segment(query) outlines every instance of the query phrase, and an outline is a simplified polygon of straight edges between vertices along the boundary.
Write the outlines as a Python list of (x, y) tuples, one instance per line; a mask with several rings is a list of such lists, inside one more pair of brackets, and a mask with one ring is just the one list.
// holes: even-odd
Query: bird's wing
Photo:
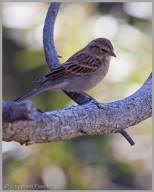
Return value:
[(101, 62), (99, 58), (94, 57), (88, 53), (84, 52), (84, 53), (79, 52), (81, 53), (77, 54), (74, 55), (65, 62), (64, 65), (67, 71), (74, 76), (84, 76), (89, 74), (95, 71), (101, 66)]
[(52, 81), (61, 80), (69, 77), (76, 76), (84, 76), (89, 74), (95, 71), (101, 66), (101, 62), (99, 59), (92, 56), (87, 53), (79, 53), (78, 51), (78, 53), (69, 58), (65, 63), (58, 67), (48, 74), (41, 79), (45, 81), (51, 79)]

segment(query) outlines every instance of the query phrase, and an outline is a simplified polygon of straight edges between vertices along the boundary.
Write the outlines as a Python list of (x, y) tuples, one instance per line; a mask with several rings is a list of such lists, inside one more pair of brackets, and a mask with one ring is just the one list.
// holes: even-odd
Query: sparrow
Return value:
[(38, 79), (37, 82), (40, 82), (40, 84), (32, 90), (19, 98), (15, 100), (15, 101), (19, 102), (24, 100), (43, 91), (51, 89), (62, 89), (68, 92), (71, 92), (82, 93), (85, 91), (92, 89), (94, 87), (104, 78), (108, 71), (111, 57), (112, 56), (116, 57), (112, 44), (109, 39), (103, 38), (98, 38), (93, 40), (89, 43), (89, 44), (79, 51), (73, 55), (65, 62), (59, 66), (43, 77)]

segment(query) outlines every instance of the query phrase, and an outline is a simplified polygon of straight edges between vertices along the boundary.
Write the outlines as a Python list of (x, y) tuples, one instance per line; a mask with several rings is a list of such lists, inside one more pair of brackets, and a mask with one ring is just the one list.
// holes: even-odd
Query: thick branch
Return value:
[[(142, 121), (152, 116), (152, 74), (150, 74), (149, 78), (139, 90), (132, 95), (122, 100), (110, 103), (102, 104), (104, 108), (100, 110), (96, 105), (92, 102), (82, 105), (76, 106), (72, 106), (64, 109), (48, 112), (43, 113), (32, 110), (31, 119), (26, 120), (24, 117), (22, 121), (19, 117), (11, 122), (5, 118), (3, 122), (3, 141), (16, 141), (22, 143), (28, 144), (49, 142), (62, 140), (77, 137), (83, 135), (94, 135), (111, 133), (116, 132), (137, 124)], [(12, 113), (9, 109), (8, 105), (14, 105), (14, 114), (16, 113), (23, 104), (24, 103), (9, 103), (5, 102), (3, 106), (3, 112), (7, 113), (10, 118), (11, 118)], [(23, 108), (23, 114), (28, 113), (27, 109)], [(28, 101), (24, 104), (28, 107), (30, 103)], [(22, 114), (21, 112), (21, 117), (23, 117)]]

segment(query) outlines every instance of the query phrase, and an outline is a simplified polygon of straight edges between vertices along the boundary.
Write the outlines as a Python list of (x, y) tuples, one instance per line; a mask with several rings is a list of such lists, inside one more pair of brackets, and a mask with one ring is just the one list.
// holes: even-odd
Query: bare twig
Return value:
[[(47, 63), (51, 71), (55, 68), (60, 65), (60, 64), (57, 53), (55, 48), (54, 41), (54, 26), (57, 14), (61, 3), (51, 3), (51, 4), (48, 10), (45, 21), (44, 25), (43, 34), (43, 41), (45, 54)], [(80, 93), (70, 93), (66, 91), (64, 91), (67, 95), (77, 103), (80, 104), (84, 104), (90, 101), (89, 97), (87, 97), (87, 95)]]
[(134, 145), (135, 143), (125, 130), (121, 130), (120, 132), (127, 140), (130, 144), (130, 145)]

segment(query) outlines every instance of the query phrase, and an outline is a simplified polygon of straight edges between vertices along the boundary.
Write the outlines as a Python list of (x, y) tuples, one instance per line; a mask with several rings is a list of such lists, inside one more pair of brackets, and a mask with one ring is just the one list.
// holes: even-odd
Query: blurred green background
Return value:
[[(17, 143), (13, 142), (3, 142), (3, 180), (4, 188), (15, 189), (75, 189), (100, 189), (104, 190), (115, 189), (151, 189), (152, 171), (152, 122), (151, 118), (133, 127), (129, 128), (128, 131), (136, 143), (132, 148), (120, 134), (113, 134), (98, 136), (79, 137), (75, 139), (52, 143), (42, 144), (37, 144), (30, 146), (21, 146)], [(58, 55), (62, 56), (60, 62), (62, 63), (77, 51), (84, 47), (88, 42), (98, 37), (104, 37), (108, 38), (112, 41), (117, 57), (112, 59), (109, 72), (103, 81), (93, 89), (89, 91), (89, 94), (101, 102), (110, 102), (118, 100), (130, 95), (138, 89), (146, 80), (152, 69), (152, 3), (63, 3), (60, 8), (55, 27), (55, 42)], [(33, 88), (37, 84), (33, 81), (42, 76), (49, 71), (45, 59), (42, 40), (44, 21), (49, 4), (47, 3), (21, 3), (3, 3), (3, 7), (2, 11), (3, 17), (3, 100), (8, 101), (12, 101)], [(44, 92), (31, 98), (36, 107), (44, 111), (59, 109), (74, 104), (61, 90)]]

